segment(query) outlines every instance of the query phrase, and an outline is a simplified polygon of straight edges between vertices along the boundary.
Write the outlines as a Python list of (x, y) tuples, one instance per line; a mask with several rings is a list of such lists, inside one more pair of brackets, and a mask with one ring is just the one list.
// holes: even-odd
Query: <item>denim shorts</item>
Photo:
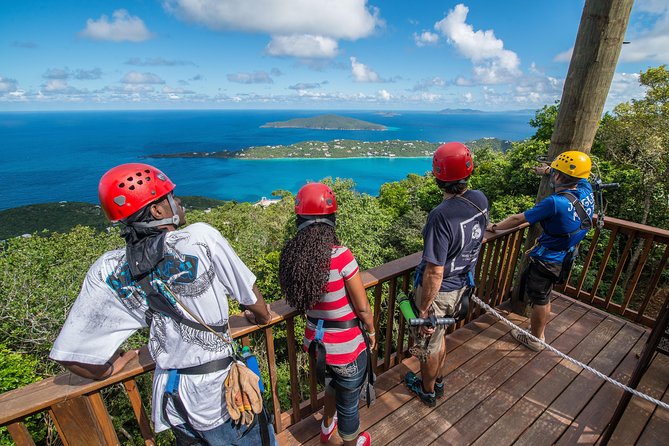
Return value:
[(363, 350), (353, 362), (345, 365), (327, 365), (328, 379), (326, 392), (335, 393), (336, 406), (338, 418), (338, 428), (341, 438), (346, 441), (356, 439), (359, 431), (359, 406), (360, 392), (363, 384), (367, 378), (367, 351)]
[[(174, 427), (172, 431), (176, 438), (176, 446), (225, 446), (262, 445), (262, 440), (260, 428), (258, 423), (249, 431), (245, 434), (245, 427), (238, 428), (233, 425), (230, 418), (225, 423), (213, 429), (204, 431), (197, 431), (189, 426), (183, 424)], [(276, 446), (277, 442), (274, 430), (273, 425), (269, 423), (268, 427), (271, 446)]]

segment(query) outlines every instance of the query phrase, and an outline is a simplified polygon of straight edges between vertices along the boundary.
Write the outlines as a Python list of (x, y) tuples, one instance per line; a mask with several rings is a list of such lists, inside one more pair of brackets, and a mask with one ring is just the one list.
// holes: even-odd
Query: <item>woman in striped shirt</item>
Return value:
[(357, 262), (348, 248), (341, 246), (335, 232), (336, 199), (330, 187), (320, 183), (309, 183), (301, 188), (297, 195), (295, 208), (298, 233), (285, 246), (281, 253), (279, 271), (279, 281), (287, 302), (291, 306), (306, 313), (307, 317), (304, 340), (304, 346), (327, 371), (324, 415), (321, 430), (321, 442), (329, 443), (337, 427), (345, 446), (370, 446), (370, 437), (367, 432), (359, 433), (359, 399), (361, 388), (368, 376), (368, 354), (362, 326), (369, 343), (370, 350), (374, 349), (376, 344), (372, 313), (359, 272)]

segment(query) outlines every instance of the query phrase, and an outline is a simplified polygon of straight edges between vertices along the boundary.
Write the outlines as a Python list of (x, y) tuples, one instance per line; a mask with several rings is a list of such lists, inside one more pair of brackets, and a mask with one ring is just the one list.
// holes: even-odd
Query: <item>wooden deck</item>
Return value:
[[(380, 376), (377, 382), (377, 402), (369, 409), (361, 408), (361, 428), (370, 432), (373, 445), (466, 445), (505, 445), (596, 444), (614, 411), (623, 391), (547, 351), (537, 353), (520, 346), (510, 335), (509, 328), (488, 314), (449, 335), (448, 355), (444, 372), (446, 379), (445, 397), (438, 400), (437, 408), (429, 408), (411, 396), (400, 379), (407, 370), (419, 371), (418, 361), (412, 357)], [(647, 337), (647, 329), (582, 304), (560, 294), (554, 295), (551, 319), (546, 330), (547, 341), (563, 352), (624, 383), (629, 379)], [(635, 396), (610, 444), (665, 444), (669, 435), (669, 413)], [(301, 421), (278, 436), (282, 445), (319, 445), (320, 413)], [(659, 354), (639, 389), (668, 401), (669, 358)], [(511, 320), (527, 326), (529, 321), (515, 314), (508, 314)]]

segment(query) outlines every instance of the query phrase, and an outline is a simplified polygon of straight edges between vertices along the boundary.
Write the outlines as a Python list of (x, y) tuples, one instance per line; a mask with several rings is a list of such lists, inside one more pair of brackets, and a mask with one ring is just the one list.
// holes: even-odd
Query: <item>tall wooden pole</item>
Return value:
[[(632, 6), (634, 0), (587, 0), (584, 7), (570, 64), (548, 153), (550, 159), (567, 150), (578, 150), (589, 154), (597, 130), (622, 46)], [(530, 249), (542, 232), (539, 225), (535, 225), (530, 229), (524, 250)], [(547, 178), (542, 178), (537, 197), (537, 202), (552, 193)], [(525, 312), (524, 304), (520, 303), (516, 285), (512, 298), (513, 309), (518, 312)], [(527, 264), (527, 256), (524, 256), (521, 266), (521, 272)]]

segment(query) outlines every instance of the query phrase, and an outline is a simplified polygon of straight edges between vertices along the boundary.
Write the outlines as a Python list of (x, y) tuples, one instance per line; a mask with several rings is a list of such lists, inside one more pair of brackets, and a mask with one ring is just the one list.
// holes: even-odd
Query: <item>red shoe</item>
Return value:
[(365, 431), (359, 435), (356, 445), (357, 446), (370, 446), (371, 444), (371, 437), (369, 433)]
[(329, 433), (325, 433), (324, 431), (324, 427), (323, 422), (321, 423), (320, 442), (323, 443), (328, 443), (332, 436), (333, 436), (337, 429), (337, 415), (335, 414), (333, 418), (333, 420), (331, 428)]

